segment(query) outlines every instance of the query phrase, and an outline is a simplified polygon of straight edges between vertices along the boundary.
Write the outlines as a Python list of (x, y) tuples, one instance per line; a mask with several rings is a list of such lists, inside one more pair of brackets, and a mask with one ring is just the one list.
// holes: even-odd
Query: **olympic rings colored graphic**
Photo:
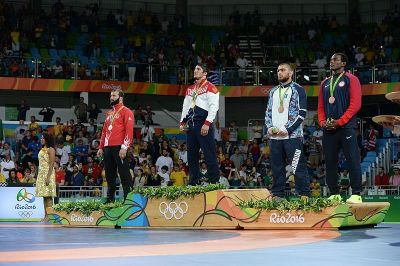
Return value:
[(22, 188), (17, 194), (17, 201), (21, 201), (23, 200), (29, 203), (33, 203), (35, 201), (35, 197), (32, 193), (28, 193), (26, 190), (26, 188)]
[(33, 212), (31, 211), (19, 211), (18, 214), (21, 218), (28, 218), (32, 216)]
[(188, 210), (188, 204), (184, 201), (180, 202), (179, 204), (173, 201), (169, 203), (163, 202), (160, 203), (159, 208), (160, 213), (164, 216), (165, 219), (170, 220), (174, 217), (177, 221), (183, 218), (184, 214), (186, 214)]

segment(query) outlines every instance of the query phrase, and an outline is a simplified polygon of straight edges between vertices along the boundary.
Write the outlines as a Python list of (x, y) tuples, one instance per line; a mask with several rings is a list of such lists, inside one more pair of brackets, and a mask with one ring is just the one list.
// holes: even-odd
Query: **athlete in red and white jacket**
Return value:
[(132, 111), (128, 108), (123, 105), (123, 102), (119, 102), (118, 104), (112, 106), (112, 110), (108, 111), (106, 115), (106, 119), (103, 126), (101, 139), (99, 148), (102, 149), (107, 146), (121, 146), (121, 148), (126, 150), (131, 145), (133, 137), (134, 120), (134, 116)]
[(217, 88), (211, 82), (207, 81), (206, 76), (205, 76), (198, 80), (186, 90), (186, 95), (184, 100), (182, 113), (181, 118), (181, 125), (187, 124), (189, 127), (201, 125), (202, 126), (203, 124), (209, 126), (214, 120), (218, 111), (219, 107), (219, 92)]
[(196, 65), (194, 72), (195, 84), (191, 86), (187, 89), (185, 98), (183, 104), (180, 126), (181, 131), (187, 130), (188, 155), (188, 159), (190, 179), (189, 184), (194, 185), (199, 183), (199, 148), (204, 153), (210, 179), (208, 182), (215, 183), (219, 180), (219, 171), (216, 154), (214, 138), (214, 127), (213, 123), (219, 108), (219, 91), (215, 86), (206, 79), (207, 70), (205, 65)]
[(110, 101), (112, 108), (108, 113), (103, 127), (99, 150), (97, 154), (99, 156), (104, 156), (104, 163), (106, 175), (106, 179), (108, 184), (107, 199), (106, 203), (113, 202), (115, 199), (117, 169), (123, 186), (124, 198), (126, 198), (132, 189), (133, 184), (132, 177), (129, 170), (129, 164), (126, 155), (128, 147), (131, 145), (133, 136), (134, 116), (131, 110), (123, 105), (124, 94), (122, 90), (116, 89), (111, 92)]

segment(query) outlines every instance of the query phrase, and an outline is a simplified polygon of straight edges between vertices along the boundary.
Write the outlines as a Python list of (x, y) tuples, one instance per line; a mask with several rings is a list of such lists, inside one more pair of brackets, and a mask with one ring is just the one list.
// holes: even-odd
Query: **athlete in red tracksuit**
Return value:
[(104, 156), (104, 160), (107, 184), (108, 184), (107, 203), (115, 200), (116, 181), (117, 175), (117, 169), (120, 176), (122, 187), (123, 185), (124, 198), (126, 198), (128, 194), (132, 189), (133, 183), (131, 174), (130, 174), (128, 162), (126, 157), (127, 149), (132, 144), (134, 121), (134, 116), (131, 110), (123, 105), (123, 99), (124, 95), (121, 89), (116, 89), (111, 92), (110, 101), (112, 108), (107, 114), (103, 127), (98, 156)]
[(213, 183), (217, 183), (219, 179), (219, 170), (217, 161), (215, 141), (214, 140), (214, 120), (219, 108), (219, 91), (213, 84), (206, 80), (207, 70), (205, 65), (196, 65), (194, 72), (195, 84), (191, 86), (187, 89), (183, 105), (180, 126), (181, 131), (187, 130), (188, 157), (189, 173), (190, 176), (189, 185), (195, 185), (199, 183), (199, 153), (200, 147), (204, 155), (209, 176), (208, 182)]

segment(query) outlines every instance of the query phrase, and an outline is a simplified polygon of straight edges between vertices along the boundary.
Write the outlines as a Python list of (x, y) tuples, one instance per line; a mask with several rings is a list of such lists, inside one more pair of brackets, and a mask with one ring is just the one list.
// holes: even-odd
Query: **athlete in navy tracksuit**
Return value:
[(190, 185), (195, 185), (199, 183), (199, 153), (200, 147), (204, 154), (209, 176), (209, 182), (214, 183), (218, 182), (219, 178), (219, 170), (217, 161), (215, 141), (214, 140), (214, 126), (213, 122), (219, 109), (219, 92), (217, 88), (206, 79), (207, 71), (205, 65), (196, 65), (194, 72), (195, 83), (187, 89), (185, 98), (183, 104), (180, 126), (181, 131), (187, 130), (188, 157), (189, 173), (190, 177), (189, 182)]
[[(344, 68), (347, 62), (347, 56), (341, 53), (336, 53), (331, 58), (330, 63), (330, 67), (333, 73), (332, 76), (322, 81), (318, 99), (318, 117), (319, 123), (324, 130), (323, 141), (323, 147), (326, 165), (327, 182), (331, 195), (339, 195), (338, 174), (338, 153), (340, 149), (343, 149), (344, 154), (349, 165), (349, 171), (350, 183), (353, 195), (359, 195), (361, 191), (361, 177), (360, 156), (357, 143), (357, 134), (356, 130), (357, 126), (356, 114), (361, 108), (362, 97), (361, 86), (358, 78), (348, 72), (345, 72)], [(346, 202), (353, 203), (358, 203), (360, 199), (355, 201), (351, 198)]]
[(307, 197), (310, 196), (310, 183), (305, 156), (303, 150), (303, 136), (302, 123), (306, 117), (307, 99), (304, 88), (292, 81), (293, 69), (289, 64), (284, 63), (279, 65), (277, 70), (278, 74), (279, 85), (271, 89), (269, 96), (269, 100), (265, 120), (266, 125), (270, 139), (270, 149), (271, 165), (273, 176), (272, 194), (276, 197), (283, 198), (285, 195), (286, 173), (285, 168), (287, 163), (291, 164), (293, 172), (295, 176), (295, 185), (297, 193), (301, 196)]

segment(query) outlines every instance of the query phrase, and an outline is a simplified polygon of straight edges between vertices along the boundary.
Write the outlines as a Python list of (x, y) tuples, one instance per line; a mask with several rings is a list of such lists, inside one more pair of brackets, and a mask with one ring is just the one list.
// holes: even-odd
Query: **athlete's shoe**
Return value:
[(305, 203), (307, 203), (309, 201), (309, 197), (305, 195), (302, 195), (300, 198), (301, 201)]
[(363, 203), (362, 202), (362, 197), (359, 195), (352, 195), (348, 200), (347, 198), (346, 203), (355, 204)]
[(327, 199), (331, 200), (340, 201), (341, 203), (342, 199), (341, 195), (337, 194), (333, 194), (335, 195), (332, 195)]

